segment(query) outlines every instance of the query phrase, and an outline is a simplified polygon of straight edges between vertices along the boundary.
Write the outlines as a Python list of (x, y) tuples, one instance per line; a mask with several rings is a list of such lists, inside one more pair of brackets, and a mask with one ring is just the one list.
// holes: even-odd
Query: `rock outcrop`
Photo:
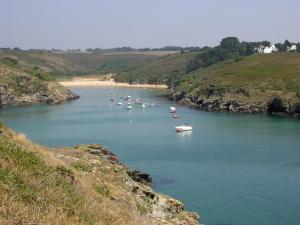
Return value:
[(172, 101), (176, 101), (181, 104), (187, 105), (195, 108), (204, 110), (209, 111), (224, 111), (246, 113), (257, 114), (261, 113), (265, 113), (279, 115), (287, 115), (295, 117), (300, 117), (300, 101), (291, 101), (287, 99), (279, 97), (272, 93), (268, 95), (264, 98), (256, 98), (256, 96), (251, 96), (249, 91), (243, 90), (237, 91), (232, 91), (232, 93), (226, 93), (220, 96), (201, 96), (197, 97), (183, 92), (166, 94), (166, 97)]
[[(36, 103), (40, 103), (53, 104), (58, 103), (69, 100), (75, 99), (79, 97), (73, 93), (69, 90), (59, 84), (54, 80), (46, 80), (34, 75), (29, 73), (29, 69), (28, 68), (18, 64), (14, 65), (9, 65), (2, 63), (0, 58), (0, 106), (7, 105), (17, 104)], [(40, 73), (44, 71), (40, 69), (33, 72)], [(16, 63), (18, 62), (16, 59)]]
[[(138, 207), (152, 222), (155, 225), (163, 224), (168, 225), (194, 225), (199, 224), (199, 216), (197, 213), (185, 212), (183, 203), (168, 196), (155, 192), (151, 189), (152, 181), (151, 176), (148, 174), (128, 167), (128, 166), (121, 163), (115, 154), (106, 149), (102, 144), (80, 144), (73, 148), (78, 151), (71, 150), (57, 151), (57, 149), (52, 153), (72, 165), (80, 160), (82, 164), (91, 165), (95, 165), (98, 160), (106, 162), (106, 169), (117, 172), (124, 180), (126, 187), (135, 197), (138, 203)], [(97, 170), (96, 168), (91, 169), (95, 176)], [(118, 196), (111, 196), (113, 199), (118, 200)]]
[(70, 224), (74, 225), (93, 224), (128, 225), (199, 225), (199, 218), (198, 214), (185, 211), (183, 203), (168, 196), (153, 191), (151, 187), (151, 179), (148, 174), (133, 170), (121, 163), (115, 154), (106, 149), (102, 144), (88, 144), (78, 145), (73, 148), (67, 147), (48, 148), (32, 143), (22, 134), (17, 134), (6, 127), (0, 122), (0, 159), (1, 163), (0, 170), (1, 174), (0, 185), (1, 200), (0, 205), (0, 218), (1, 224)]

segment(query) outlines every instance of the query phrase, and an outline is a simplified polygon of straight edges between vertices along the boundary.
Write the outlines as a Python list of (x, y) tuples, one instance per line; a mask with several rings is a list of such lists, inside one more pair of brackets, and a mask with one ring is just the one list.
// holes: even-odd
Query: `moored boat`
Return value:
[(134, 108), (130, 105), (127, 105), (126, 109), (129, 110), (133, 109)]
[(170, 107), (170, 113), (176, 113), (176, 107)]
[(192, 126), (188, 125), (183, 125), (175, 127), (176, 132), (191, 131), (192, 131)]

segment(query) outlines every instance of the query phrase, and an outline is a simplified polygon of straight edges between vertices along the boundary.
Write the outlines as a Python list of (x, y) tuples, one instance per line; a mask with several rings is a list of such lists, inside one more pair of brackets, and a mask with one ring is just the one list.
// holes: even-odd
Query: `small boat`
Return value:
[(170, 113), (176, 113), (176, 107), (170, 107)]
[(126, 100), (130, 100), (131, 98), (131, 96), (128, 96), (122, 99)]
[(135, 98), (134, 101), (135, 104), (142, 104), (143, 103), (139, 98)]
[(130, 110), (134, 108), (130, 105), (129, 105), (125, 108), (128, 110)]
[(110, 99), (111, 102), (115, 101), (113, 100), (115, 99)]
[(181, 117), (177, 114), (173, 114), (172, 117), (175, 118), (179, 118)]
[(141, 106), (141, 108), (146, 108), (147, 107), (145, 103), (144, 102)]
[(183, 125), (175, 127), (176, 132), (191, 131), (192, 131), (192, 127), (189, 125)]
[(122, 102), (118, 102), (117, 105), (119, 106), (123, 106), (123, 103)]

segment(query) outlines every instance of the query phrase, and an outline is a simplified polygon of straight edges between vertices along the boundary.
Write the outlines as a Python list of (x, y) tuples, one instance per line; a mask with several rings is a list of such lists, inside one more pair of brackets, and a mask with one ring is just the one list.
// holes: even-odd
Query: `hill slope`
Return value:
[(115, 80), (119, 82), (127, 82), (131, 83), (135, 82), (139, 83), (162, 84), (173, 85), (173, 82), (186, 73), (186, 69), (189, 62), (194, 58), (197, 53), (193, 52), (195, 53), (175, 54), (171, 55), (163, 56), (154, 60), (135, 69), (125, 72), (120, 72), (115, 76)]
[(94, 53), (78, 53), (74, 52), (58, 53), (54, 53), (43, 51), (0, 51), (0, 58), (9, 57), (17, 59), (19, 64), (27, 67), (38, 66), (55, 77), (79, 76), (86, 75), (96, 75), (108, 73), (115, 73), (124, 72), (135, 69), (151, 61), (160, 57), (165, 54), (175, 54), (168, 52), (154, 52), (152, 55), (151, 52), (139, 53), (134, 52)]
[(118, 161), (117, 157), (99, 144), (85, 145), (79, 145), (74, 148), (49, 149), (34, 144), (27, 140), (23, 135), (17, 134), (6, 128), (0, 120), (0, 224), (61, 224), (65, 225), (84, 224), (119, 225), (156, 225), (160, 224), (169, 225), (183, 224), (190, 225), (198, 225), (197, 214), (183, 211), (183, 204), (177, 200), (154, 192), (149, 185), (151, 178), (147, 174), (129, 169)]
[(300, 111), (300, 54), (296, 53), (279, 53), (275, 54), (263, 54), (246, 57), (238, 61), (231, 60), (216, 64), (206, 68), (197, 70), (184, 76), (181, 76), (179, 81), (170, 97), (185, 103), (195, 105), (201, 108), (210, 109), (249, 112), (254, 112), (286, 113), (294, 115), (298, 115)]
[(47, 72), (42, 69), (38, 67), (31, 67), (25, 66), (18, 61), (17, 59), (9, 57), (0, 58), (0, 105), (6, 105), (18, 103), (32, 103), (39, 102), (52, 103), (56, 103), (77, 98), (78, 97), (62, 86), (57, 83)]

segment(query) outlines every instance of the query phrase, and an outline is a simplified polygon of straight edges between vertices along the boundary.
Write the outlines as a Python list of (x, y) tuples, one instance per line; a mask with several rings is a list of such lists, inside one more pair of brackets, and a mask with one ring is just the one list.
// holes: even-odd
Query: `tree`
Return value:
[(296, 44), (297, 50), (297, 52), (300, 53), (300, 43), (298, 43)]
[(224, 49), (234, 52), (238, 52), (239, 51), (240, 43), (238, 38), (236, 37), (229, 37), (222, 39), (222, 40), (220, 44), (220, 46), (223, 50)]
[(287, 50), (287, 46), (281, 43), (276, 43), (275, 45), (279, 52), (285, 52)]
[(285, 39), (284, 46), (289, 47), (292, 45), (290, 41), (286, 40)]
[(14, 47), (13, 50), (16, 51), (20, 51), (22, 50), (18, 47)]

